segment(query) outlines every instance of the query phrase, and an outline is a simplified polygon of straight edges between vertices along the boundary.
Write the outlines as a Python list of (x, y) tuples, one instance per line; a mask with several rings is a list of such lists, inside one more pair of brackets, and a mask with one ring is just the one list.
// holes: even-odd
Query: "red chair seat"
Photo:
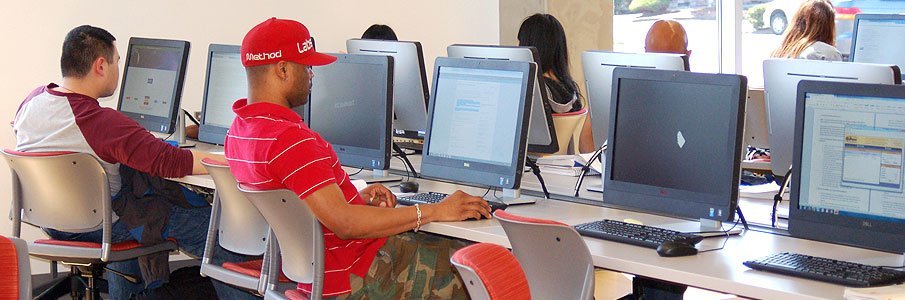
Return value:
[(294, 289), (289, 289), (291, 290), (287, 290), (284, 294), (288, 299), (293, 300), (309, 300), (308, 295), (301, 291)]
[[(35, 244), (39, 244), (63, 246), (72, 247), (85, 248), (100, 249), (103, 245), (100, 243), (76, 241), (68, 241), (49, 239), (40, 239), (34, 241)], [(136, 241), (132, 240), (133, 241), (128, 241), (119, 243), (115, 243), (111, 245), (111, 251), (123, 251), (130, 250), (142, 247), (142, 245)], [(176, 240), (172, 238), (168, 238), (168, 241), (176, 243)]]
[[(260, 278), (261, 274), (261, 271), (263, 260), (254, 260), (243, 262), (236, 263), (232, 262), (227, 262), (222, 265), (225, 269), (245, 275), (253, 277)], [(285, 283), (291, 282), (281, 271), (279, 281)]]
[(487, 243), (480, 243), (465, 247), (455, 252), (451, 260), (473, 270), (483, 283), (491, 299), (531, 299), (529, 286), (525, 275), (519, 263), (509, 250), (499, 245)]

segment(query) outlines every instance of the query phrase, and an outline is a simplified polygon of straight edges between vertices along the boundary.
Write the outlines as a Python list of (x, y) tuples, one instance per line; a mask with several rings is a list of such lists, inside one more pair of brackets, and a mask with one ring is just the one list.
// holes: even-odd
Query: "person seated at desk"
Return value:
[(366, 31), (362, 34), (361, 39), (370, 39), (383, 40), (398, 41), (397, 36), (392, 28), (387, 25), (379, 24), (375, 24), (366, 29)]
[[(448, 258), (458, 249), (465, 246), (464, 242), (416, 232), (425, 224), (435, 221), (460, 221), (469, 218), (490, 217), (490, 208), (484, 199), (457, 191), (439, 204), (396, 208), (396, 197), (385, 187), (376, 183), (358, 192), (341, 166), (331, 145), (317, 133), (308, 128), (291, 108), (305, 104), (311, 89), (312, 67), (332, 63), (337, 58), (316, 52), (307, 28), (297, 21), (272, 18), (257, 25), (246, 34), (241, 46), (242, 62), (246, 69), (249, 86), (249, 98), (236, 101), (232, 108), (236, 114), (225, 143), (225, 154), (231, 170), (238, 182), (260, 189), (291, 189), (304, 201), (323, 226), (326, 259), (323, 295), (327, 297), (380, 299), (385, 298), (422, 299), (426, 298), (465, 299), (467, 293), (460, 277), (453, 270)], [(300, 285), (299, 289), (307, 293), (310, 286)], [(417, 272), (426, 276), (407, 277)], [(268, 53), (283, 53), (279, 57)]]
[[(533, 46), (537, 51), (539, 59), (537, 63), (539, 72), (543, 73), (543, 88), (547, 89), (550, 97), (549, 102), (552, 109), (555, 114), (574, 112), (582, 110), (585, 104), (582, 100), (578, 85), (572, 78), (570, 71), (566, 35), (562, 25), (554, 16), (547, 14), (534, 14), (523, 21), (517, 35), (519, 46)], [(590, 119), (586, 118), (584, 123), (579, 130), (581, 130), (578, 153), (588, 153), (596, 150), (590, 124)], [(570, 137), (558, 137), (571, 139)]]
[(802, 3), (792, 20), (780, 47), (773, 52), (771, 56), (775, 58), (791, 58), (815, 60), (842, 61), (842, 55), (835, 46), (835, 11), (831, 2), (827, 0), (809, 0)]
[[(211, 209), (202, 196), (182, 188), (189, 207), (168, 204), (153, 206), (157, 209), (145, 210), (145, 206), (131, 206), (139, 201), (123, 200), (133, 193), (120, 192), (130, 189), (131, 182), (127, 175), (136, 171), (158, 177), (175, 178), (193, 174), (204, 174), (207, 170), (199, 163), (204, 157), (221, 158), (222, 156), (177, 148), (155, 137), (136, 122), (118, 111), (100, 106), (97, 99), (112, 96), (118, 85), (120, 56), (115, 46), (115, 38), (105, 29), (84, 25), (73, 29), (65, 36), (60, 63), (63, 78), (61, 84), (52, 83), (34, 89), (20, 105), (13, 123), (17, 151), (28, 152), (68, 151), (91, 154), (99, 161), (106, 173), (113, 199), (125, 205), (114, 205), (115, 221), (112, 227), (112, 242), (117, 243), (132, 240), (142, 241), (152, 230), (176, 239), (181, 250), (198, 257), (203, 255)], [(130, 283), (121, 277), (108, 272), (109, 294), (112, 299), (127, 299), (148, 287), (148, 296), (165, 291), (168, 272), (168, 253), (162, 252), (156, 259), (144, 258), (153, 262), (142, 262), (140, 269), (137, 260), (109, 263), (108, 268), (132, 275), (142, 275), (145, 286)], [(42, 228), (52, 239), (101, 243), (102, 230), (82, 233), (72, 233)], [(168, 218), (168, 223), (155, 224), (141, 224), (142, 220), (157, 217)], [(243, 297), (224, 289), (220, 296), (231, 299)], [(236, 259), (221, 249), (215, 256), (221, 259)], [(127, 169), (121, 175), (121, 164), (135, 171)], [(139, 224), (142, 230), (131, 231)], [(218, 290), (227, 287), (218, 285)]]
[(645, 43), (645, 51), (649, 53), (663, 53), (682, 54), (690, 57), (692, 51), (688, 49), (688, 43), (687, 34), (683, 26), (678, 22), (674, 20), (659, 20), (653, 23), (646, 36)]

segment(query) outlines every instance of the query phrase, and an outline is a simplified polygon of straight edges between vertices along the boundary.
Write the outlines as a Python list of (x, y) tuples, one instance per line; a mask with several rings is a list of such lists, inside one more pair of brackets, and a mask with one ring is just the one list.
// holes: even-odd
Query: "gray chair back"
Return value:
[(283, 189), (277, 190), (259, 190), (241, 184), (237, 187), (261, 213), (270, 225), (276, 237), (280, 252), (283, 273), (291, 280), (300, 283), (312, 283), (312, 299), (320, 299), (323, 287), (324, 265), (324, 246), (323, 235), (320, 223), (310, 210), (305, 202), (290, 190)]
[[(580, 235), (570, 226), (555, 222), (543, 220), (534, 220), (512, 215), (502, 211), (498, 211), (494, 214), (502, 226), (511, 244), (513, 252), (523, 269), (527, 278), (532, 298), (539, 299), (593, 299), (594, 285), (594, 267), (589, 250)], [(568, 255), (568, 259), (563, 259), (564, 255)]]
[(219, 245), (227, 250), (241, 254), (258, 256), (263, 255), (267, 245), (267, 238), (269, 227), (267, 222), (258, 210), (237, 188), (237, 181), (230, 172), (228, 165), (205, 159), (202, 163), (208, 171), (215, 184), (215, 199), (218, 203), (219, 213), (216, 211), (212, 212), (218, 215), (218, 227), (217, 234)]
[(44, 152), (28, 153), (9, 150), (3, 150), (3, 154), (12, 172), (13, 184), (13, 198), (12, 209), (14, 224), (14, 236), (19, 236), (18, 220), (38, 226), (71, 232), (85, 232), (103, 228), (105, 217), (109, 220), (113, 217), (104, 215), (111, 212), (109, 184), (104, 170), (99, 162), (91, 155), (84, 153), (60, 152)]

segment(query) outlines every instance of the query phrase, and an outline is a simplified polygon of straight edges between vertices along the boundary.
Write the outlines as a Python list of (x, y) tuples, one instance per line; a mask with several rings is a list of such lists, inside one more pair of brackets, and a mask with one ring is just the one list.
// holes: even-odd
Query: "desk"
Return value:
[[(787, 251), (875, 265), (901, 265), (903, 256), (875, 251), (806, 240), (756, 231), (747, 231), (741, 235), (729, 238), (723, 250), (702, 253), (695, 256), (672, 258), (659, 257), (654, 250), (591, 238), (585, 238), (595, 266), (616, 271), (669, 281), (705, 289), (747, 297), (769, 299), (842, 299), (844, 288), (840, 286), (752, 270), (742, 265), (743, 261), (762, 257), (774, 253)], [(571, 225), (607, 218), (619, 220), (629, 218), (654, 226), (683, 222), (683, 220), (642, 213), (571, 202), (552, 200), (539, 200), (536, 204), (530, 205), (511, 206), (507, 211), (518, 215), (555, 220)], [(506, 246), (510, 245), (502, 228), (495, 219), (477, 221), (432, 223), (421, 227), (424, 231), (472, 241), (494, 243)], [(422, 191), (451, 192), (458, 188), (473, 194), (483, 194), (485, 189), (442, 182), (418, 179)], [(194, 175), (175, 180), (185, 183), (214, 188), (214, 184), (210, 176)], [(702, 250), (717, 248), (724, 242), (725, 238), (709, 238), (697, 246)]]

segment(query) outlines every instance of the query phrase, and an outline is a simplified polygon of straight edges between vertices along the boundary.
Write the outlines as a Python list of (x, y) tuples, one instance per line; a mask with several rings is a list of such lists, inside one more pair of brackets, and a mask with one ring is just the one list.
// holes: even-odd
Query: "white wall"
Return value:
[[(104, 28), (117, 37), (119, 50), (123, 57), (129, 37), (134, 36), (189, 40), (192, 44), (183, 98), (183, 107), (191, 111), (201, 110), (207, 45), (211, 43), (240, 44), (245, 33), (256, 24), (272, 16), (299, 20), (307, 26), (315, 37), (319, 51), (337, 51), (345, 49), (345, 40), (359, 36), (372, 23), (383, 23), (393, 27), (400, 39), (420, 41), (423, 45), (427, 68), (432, 69), (434, 57), (445, 56), (445, 47), (452, 43), (495, 44), (500, 43), (500, 1), (478, 0), (416, 1), (406, 0), (355, 1), (351, 0), (239, 1), (188, 0), (182, 1), (167, 0), (151, 1), (87, 0), (74, 1), (54, 0), (50, 1), (12, 1), (5, 3), (0, 18), (0, 36), (4, 41), (0, 49), (3, 73), (0, 77), (0, 123), (5, 124), (13, 120), (17, 108), (23, 97), (35, 87), (52, 82), (60, 82), (59, 59), (62, 41), (66, 33), (75, 26), (87, 24)], [(8, 211), (11, 186), (9, 173), (0, 169), (0, 212)], [(0, 130), (0, 148), (13, 148), (16, 140), (8, 126), (1, 125), (7, 129)], [(0, 218), (0, 235), (10, 235), (12, 224), (5, 218)], [(24, 227), (23, 236), (30, 240), (41, 236), (38, 230)], [(45, 273), (48, 265), (33, 261), (34, 272)], [(107, 101), (102, 105), (115, 106), (116, 101)]]

